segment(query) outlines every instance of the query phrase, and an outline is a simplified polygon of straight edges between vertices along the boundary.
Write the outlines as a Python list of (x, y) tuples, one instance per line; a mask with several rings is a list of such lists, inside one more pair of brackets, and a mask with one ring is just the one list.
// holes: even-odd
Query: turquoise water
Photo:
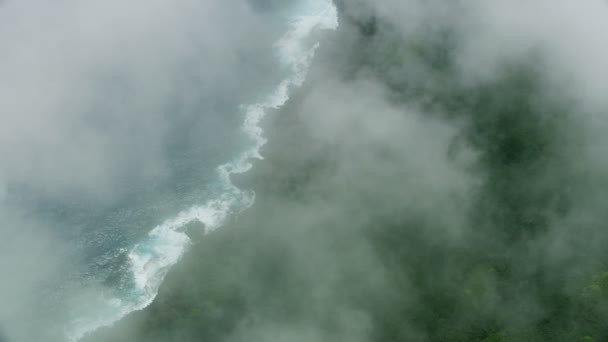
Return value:
[[(35, 1), (30, 4), (14, 2), (0, 8), (0, 40), (8, 44), (0, 54), (0, 73), (12, 78), (14, 85), (0, 88), (5, 91), (0, 110), (16, 110), (19, 115), (6, 116), (0, 150), (4, 157), (0, 170), (0, 215), (11, 213), (0, 233), (0, 270), (13, 281), (3, 283), (0, 312), (0, 341), (77, 341), (86, 334), (113, 323), (133, 311), (145, 308), (155, 297), (164, 277), (192, 243), (185, 229), (198, 222), (199, 236), (222, 227), (224, 222), (254, 204), (255, 192), (234, 186), (230, 176), (249, 171), (253, 160), (263, 159), (263, 147), (267, 142), (260, 124), (267, 112), (281, 107), (288, 99), (290, 92), (302, 84), (318, 44), (316, 32), (337, 27), (336, 11), (330, 0), (253, 0), (228, 5), (220, 0), (205, 2), (182, 0), (170, 3), (138, 0), (83, 3), (75, 0), (62, 0), (52, 5)], [(205, 17), (206, 11), (223, 18)], [(245, 22), (224, 20), (233, 17)], [(211, 23), (200, 24), (201, 17)], [(18, 34), (21, 40), (9, 41)]]
[[(220, 228), (225, 220), (252, 206), (256, 194), (246, 189), (239, 189), (231, 183), (230, 175), (249, 171), (253, 159), (263, 159), (263, 147), (266, 142), (260, 123), (268, 111), (279, 108), (288, 100), (290, 92), (302, 84), (319, 42), (309, 40), (312, 31), (334, 29), (337, 25), (337, 17), (332, 2), (324, 0), (303, 0), (288, 2), (258, 1), (254, 8), (259, 14), (275, 22), (276, 32), (268, 32), (251, 51), (243, 50), (238, 69), (233, 74), (242, 75), (242, 80), (233, 80), (239, 87), (231, 88), (192, 76), (190, 71), (205, 67), (204, 61), (193, 61), (183, 66), (173, 97), (162, 110), (168, 116), (166, 132), (160, 139), (161, 151), (167, 166), (162, 174), (133, 182), (139, 175), (125, 174), (120, 194), (102, 202), (78, 196), (55, 197), (42, 194), (26, 183), (12, 186), (7, 192), (6, 200), (16, 207), (25, 208), (26, 214), (45, 222), (71, 249), (65, 265), (66, 274), (45, 281), (40, 287), (43, 291), (35, 295), (39, 310), (57, 321), (52, 324), (54, 331), (72, 342), (100, 327), (110, 325), (130, 312), (144, 308), (153, 300), (166, 274), (187, 249), (191, 242), (184, 230), (189, 223), (201, 222), (207, 232)], [(104, 79), (102, 88), (108, 90), (108, 98), (121, 95), (121, 89), (129, 87), (123, 85), (122, 74)], [(145, 125), (145, 113), (141, 113), (143, 119), (141, 124)], [(138, 135), (135, 128), (130, 134)]]

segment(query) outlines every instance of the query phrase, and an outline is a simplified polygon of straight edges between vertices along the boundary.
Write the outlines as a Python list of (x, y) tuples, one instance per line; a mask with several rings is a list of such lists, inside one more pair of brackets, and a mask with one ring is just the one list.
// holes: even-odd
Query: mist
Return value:
[[(61, 341), (75, 308), (95, 306), (96, 295), (108, 290), (91, 273), (90, 267), (109, 240), (145, 233), (159, 223), (157, 217), (142, 223), (138, 233), (129, 219), (145, 209), (128, 209), (125, 203), (145, 203), (138, 207), (152, 207), (163, 213), (175, 210), (157, 205), (159, 192), (180, 196), (184, 194), (176, 180), (198, 171), (201, 183), (205, 182), (205, 167), (211, 170), (245, 143), (237, 133), (241, 115), (237, 106), (261, 95), (284, 72), (273, 67), (272, 47), (282, 23), (267, 12), (243, 1), (211, 2), (189, 1), (60, 1), (52, 3), (33, 1), (3, 1), (0, 5), (0, 78), (0, 159), (0, 213), (2, 217), (0, 251), (0, 272), (4, 275), (0, 291), (0, 336), (8, 341)], [(55, 298), (61, 291), (69, 296)], [(107, 228), (113, 224), (119, 227), (111, 231)]]
[[(321, 42), (302, 88), (294, 89), (286, 105), (269, 113), (262, 124), (268, 142), (252, 171), (234, 179), (239, 187), (256, 191), (254, 206), (231, 218), (224, 227), (206, 235), (190, 234), (190, 249), (169, 272), (153, 304), (87, 336), (83, 341), (266, 341), (305, 342), (346, 341), (601, 341), (608, 338), (606, 195), (608, 188), (607, 139), (608, 115), (605, 34), (608, 30), (608, 5), (605, 1), (519, 0), (504, 1), (336, 0), (340, 26), (334, 31), (319, 30), (310, 37)], [(175, 208), (156, 203), (192, 196), (187, 190), (209, 179), (204, 175), (182, 183), (176, 180), (198, 173), (206, 164), (217, 166), (247, 143), (238, 135), (239, 105), (251, 103), (275, 86), (288, 72), (277, 65), (272, 49), (287, 25), (270, 12), (287, 13), (307, 1), (159, 1), (97, 2), (64, 0), (51, 5), (36, 1), (0, 3), (0, 78), (11, 81), (0, 83), (0, 157), (0, 213), (5, 218), (0, 245), (0, 272), (9, 276), (0, 286), (0, 341), (62, 340), (56, 321), (67, 320), (71, 309), (95, 302), (96, 294), (108, 291), (107, 282), (94, 282), (76, 291), (72, 304), (42, 311), (36, 300), (64, 278), (87, 272), (88, 248), (101, 233), (85, 240), (72, 238), (93, 227), (81, 223), (68, 232), (47, 208), (75, 208), (88, 215), (138, 200), (157, 213), (137, 230), (125, 225), (125, 235), (140, 236)], [(44, 328), (39, 333), (27, 328), (33, 323)], [(111, 217), (135, 215), (132, 210)]]

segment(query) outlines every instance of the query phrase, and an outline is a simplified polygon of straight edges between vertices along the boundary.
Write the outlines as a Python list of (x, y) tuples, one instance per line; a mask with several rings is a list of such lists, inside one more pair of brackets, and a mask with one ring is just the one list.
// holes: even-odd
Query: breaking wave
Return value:
[(84, 336), (102, 327), (111, 325), (131, 312), (143, 309), (153, 301), (164, 278), (171, 267), (176, 264), (191, 242), (185, 230), (190, 223), (199, 221), (204, 227), (204, 233), (210, 232), (222, 226), (227, 219), (250, 207), (254, 203), (255, 192), (240, 189), (231, 182), (231, 175), (245, 173), (251, 169), (253, 159), (262, 160), (261, 149), (267, 142), (260, 124), (268, 111), (279, 108), (287, 102), (291, 90), (302, 85), (319, 42), (309, 42), (310, 35), (317, 30), (335, 29), (338, 25), (337, 11), (331, 0), (319, 0), (308, 2), (299, 15), (292, 17), (288, 31), (275, 45), (281, 65), (290, 69), (289, 77), (283, 80), (263, 102), (241, 106), (245, 117), (242, 130), (252, 142), (251, 146), (232, 161), (217, 167), (220, 191), (216, 197), (199, 206), (195, 206), (183, 211), (152, 229), (144, 240), (135, 245), (128, 252), (128, 271), (132, 277), (133, 288), (129, 290), (128, 298), (113, 298), (107, 302), (108, 310), (94, 318), (84, 318), (74, 321), (68, 332), (69, 341), (78, 341)]

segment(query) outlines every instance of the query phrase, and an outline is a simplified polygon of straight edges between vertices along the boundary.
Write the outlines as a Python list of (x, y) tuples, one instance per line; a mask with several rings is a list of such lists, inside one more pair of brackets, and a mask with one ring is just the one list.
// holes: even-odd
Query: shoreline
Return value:
[[(282, 108), (289, 100), (289, 96), (298, 90), (305, 81), (310, 64), (319, 45), (318, 43), (309, 48), (303, 47), (311, 33), (321, 30), (331, 30), (337, 28), (337, 21), (335, 25), (328, 13), (332, 11), (331, 0), (328, 0), (327, 8), (317, 16), (295, 18), (286, 34), (276, 44), (284, 66), (290, 69), (292, 74), (278, 85), (265, 102), (244, 106), (245, 117), (242, 130), (253, 141), (253, 145), (232, 161), (219, 166), (217, 170), (227, 189), (219, 200), (228, 202), (219, 206), (217, 212), (213, 211), (215, 201), (211, 200), (209, 205), (202, 206), (202, 215), (196, 214), (197, 208), (192, 208), (179, 214), (172, 220), (167, 221), (150, 232), (150, 236), (167, 234), (156, 230), (165, 226), (170, 227), (168, 232), (177, 236), (169, 240), (176, 240), (179, 233), (179, 240), (183, 240), (181, 251), (171, 253), (177, 257), (165, 258), (171, 265), (150, 267), (155, 261), (148, 259), (139, 262), (134, 253), (142, 243), (135, 246), (129, 254), (133, 267), (142, 269), (142, 271), (133, 270), (135, 275), (147, 273), (152, 267), (155, 273), (162, 272), (158, 275), (146, 276), (144, 280), (137, 280), (138, 286), (147, 293), (154, 293), (140, 305), (138, 304), (117, 318), (109, 318), (109, 321), (73, 334), (69, 341), (87, 341), (107, 329), (143, 311), (153, 304), (167, 277), (171, 275), (171, 270), (178, 265), (191, 249), (195, 247), (189, 237), (190, 233), (185, 232), (181, 227), (199, 223), (205, 228), (203, 240), (219, 228), (223, 228), (236, 220), (255, 203), (255, 191), (242, 186), (238, 179), (250, 174), (255, 163), (264, 159), (260, 152), (267, 142), (261, 123), (267, 116), (274, 112), (280, 112)], [(147, 285), (149, 279), (156, 279), (158, 285)], [(193, 216), (189, 219), (179, 219), (183, 217)], [(206, 206), (212, 211), (207, 213)], [(243, 203), (237, 206), (234, 202)]]

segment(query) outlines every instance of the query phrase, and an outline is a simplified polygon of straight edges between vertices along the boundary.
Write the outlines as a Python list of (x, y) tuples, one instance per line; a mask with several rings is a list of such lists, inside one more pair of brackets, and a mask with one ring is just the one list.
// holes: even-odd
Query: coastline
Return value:
[[(335, 30), (338, 24), (333, 22), (331, 11), (336, 10), (329, 2), (319, 14), (295, 18), (286, 34), (277, 43), (277, 52), (284, 68), (291, 69), (291, 75), (280, 83), (273, 93), (269, 95), (265, 102), (244, 106), (245, 118), (242, 129), (254, 144), (232, 161), (217, 167), (220, 177), (228, 188), (219, 200), (198, 208), (192, 208), (183, 212), (154, 229), (150, 234), (154, 235), (171, 233), (176, 236), (168, 241), (181, 240), (178, 244), (183, 245), (182, 252), (170, 252), (177, 257), (167, 257), (168, 265), (159, 267), (160, 275), (148, 276), (143, 279), (135, 279), (142, 291), (153, 293), (145, 302), (124, 314), (120, 314), (120, 318), (111, 320), (85, 332), (77, 334), (73, 341), (96, 341), (100, 335), (102, 340), (106, 340), (105, 334), (115, 330), (114, 326), (128, 325), (138, 320), (137, 316), (145, 315), (157, 301), (157, 297), (165, 286), (165, 277), (170, 278), (173, 271), (196, 248), (198, 243), (235, 222), (254, 205), (257, 192), (253, 182), (243, 182), (239, 180), (256, 178), (252, 174), (256, 163), (263, 163), (262, 149), (268, 142), (262, 122), (274, 113), (281, 112), (293, 93), (298, 91), (306, 81), (306, 77), (315, 53), (320, 44), (316, 43), (309, 47), (306, 46), (309, 36), (322, 34), (318, 31)], [(129, 255), (136, 268), (149, 269), (150, 259), (139, 262), (140, 257), (132, 254), (138, 249), (137, 245)], [(148, 284), (151, 278), (163, 280), (157, 285)], [(191, 226), (203, 228), (203, 232), (192, 232)], [(134, 270), (135, 274), (144, 273)]]
[[(256, 161), (253, 170), (234, 181), (239, 187), (255, 189), (257, 197), (253, 206), (219, 230), (206, 236), (171, 270), (154, 304), (86, 342), (183, 341), (239, 342), (414, 341), (466, 341), (493, 342), (566, 340), (599, 341), (605, 338), (608, 284), (604, 265), (590, 258), (585, 244), (561, 246), (569, 254), (554, 259), (554, 233), (568, 236), (569, 216), (576, 208), (575, 202), (594, 192), (574, 157), (581, 144), (569, 121), (574, 110), (558, 93), (546, 94), (532, 59), (508, 65), (492, 79), (471, 85), (461, 81), (448, 46), (452, 37), (441, 32), (426, 32), (412, 41), (404, 41), (388, 22), (358, 13), (340, 12), (340, 28), (326, 37), (303, 85), (280, 110), (270, 112), (262, 124), (269, 142), (263, 149), (264, 161)], [(589, 222), (584, 231), (595, 235), (598, 222)], [(348, 11), (350, 2), (339, 1), (341, 11)]]

